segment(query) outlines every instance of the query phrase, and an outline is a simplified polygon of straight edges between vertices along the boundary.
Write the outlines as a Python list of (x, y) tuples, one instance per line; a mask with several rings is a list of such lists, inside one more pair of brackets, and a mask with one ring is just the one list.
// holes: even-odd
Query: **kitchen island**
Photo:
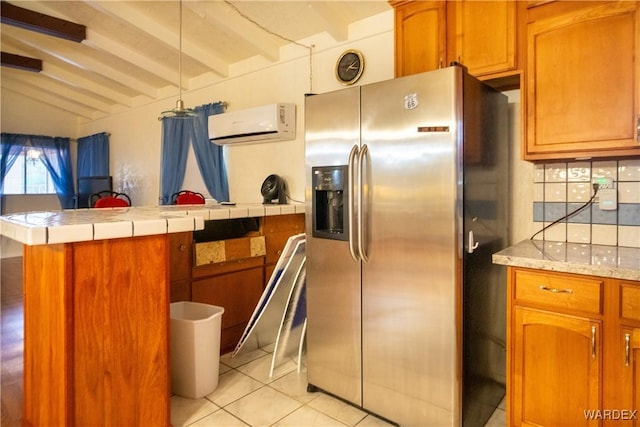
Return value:
[(515, 426), (528, 425), (550, 426), (563, 425), (580, 426), (597, 425), (615, 413), (615, 420), (637, 421), (640, 408), (640, 248), (526, 240), (493, 255), (493, 263), (507, 265), (507, 425)]
[(169, 234), (203, 229), (205, 220), (268, 216), (303, 212), (303, 205), (241, 205), (230, 207), (213, 205), (94, 209), (20, 213), (0, 217), (0, 234), (23, 243), (24, 341), (24, 397), (23, 424), (27, 426), (87, 426), (91, 425), (170, 426), (169, 338)]

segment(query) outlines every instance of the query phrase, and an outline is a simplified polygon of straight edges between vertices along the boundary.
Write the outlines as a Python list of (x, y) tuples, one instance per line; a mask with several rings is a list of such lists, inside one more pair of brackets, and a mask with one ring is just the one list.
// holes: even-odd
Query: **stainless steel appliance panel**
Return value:
[[(508, 244), (508, 163), (506, 98), (455, 66), (418, 75), (343, 90), (308, 98), (306, 115), (307, 187), (307, 354), (309, 383), (404, 426), (483, 426), (504, 395), (505, 272), (491, 263), (491, 254)], [(315, 167), (348, 165), (348, 242), (312, 237), (311, 169)]]
[(508, 168), (509, 160), (507, 111), (508, 105), (504, 96), (465, 75), (464, 94), (477, 102), (466, 102), (464, 118), (465, 133), (464, 146), (464, 236), (473, 236), (475, 249), (469, 254), (469, 241), (464, 252), (463, 328), (464, 332), (463, 345), (463, 427), (483, 427), (505, 394), (506, 370), (505, 344), (506, 328), (506, 297), (505, 292), (506, 272), (503, 267), (492, 263), (492, 254), (507, 246), (509, 242), (509, 228), (508, 199), (509, 189)]
[(350, 150), (359, 145), (360, 131), (360, 87), (353, 87), (345, 90), (307, 97), (305, 117), (306, 169), (306, 200), (307, 300), (314, 303), (307, 305), (307, 374), (309, 383), (357, 405), (362, 405), (361, 336), (361, 287), (360, 264), (350, 257), (349, 242), (313, 237), (312, 221), (312, 168), (320, 166), (335, 166), (348, 164)]
[(362, 146), (367, 148), (365, 167), (366, 184), (363, 195), (366, 252), (369, 260), (363, 263), (363, 406), (369, 410), (403, 425), (458, 425), (460, 414), (458, 346), (456, 306), (460, 293), (459, 259), (461, 188), (458, 149), (461, 102), (461, 74), (458, 66), (437, 71), (362, 87)]

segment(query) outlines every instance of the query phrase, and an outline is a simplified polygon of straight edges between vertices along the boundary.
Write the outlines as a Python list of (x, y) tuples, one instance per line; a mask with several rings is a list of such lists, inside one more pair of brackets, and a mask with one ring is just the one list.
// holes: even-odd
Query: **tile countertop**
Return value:
[(525, 240), (492, 255), (494, 264), (513, 266), (596, 276), (636, 281), (640, 281), (640, 248), (609, 246), (533, 240)]
[(87, 209), (17, 213), (0, 216), (0, 234), (27, 245), (51, 244), (141, 236), (199, 230), (203, 229), (205, 220), (230, 219), (304, 213), (305, 205), (300, 203), (283, 205), (241, 204), (231, 206), (223, 205), (173, 205), (150, 207)]

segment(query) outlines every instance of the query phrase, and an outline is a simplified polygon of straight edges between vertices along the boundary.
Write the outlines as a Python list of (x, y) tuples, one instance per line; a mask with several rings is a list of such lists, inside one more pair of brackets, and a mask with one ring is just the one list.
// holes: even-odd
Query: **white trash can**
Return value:
[(225, 308), (207, 304), (183, 301), (170, 304), (170, 327), (171, 389), (174, 394), (193, 399), (204, 397), (214, 391), (218, 385), (221, 321)]

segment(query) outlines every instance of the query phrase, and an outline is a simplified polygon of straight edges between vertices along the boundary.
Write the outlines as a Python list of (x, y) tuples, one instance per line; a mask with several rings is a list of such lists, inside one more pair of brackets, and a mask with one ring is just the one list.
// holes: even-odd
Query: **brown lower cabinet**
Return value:
[(640, 282), (512, 267), (508, 267), (508, 307), (507, 417), (509, 426), (640, 426)]
[(225, 311), (222, 317), (221, 344), (221, 352), (227, 352), (235, 347), (247, 324), (263, 291), (264, 276), (263, 263), (263, 257), (241, 263), (235, 263), (237, 270), (192, 281), (192, 301), (215, 305), (224, 307)]
[[(289, 237), (304, 232), (304, 214), (292, 214), (261, 217), (259, 231), (247, 234), (247, 239), (258, 236), (264, 236), (266, 255), (250, 257), (234, 254), (238, 259), (201, 265), (196, 265), (194, 261), (195, 253), (192, 232), (170, 234), (171, 280), (171, 302), (182, 301), (200, 302), (224, 307), (225, 311), (222, 317), (221, 342), (221, 354), (233, 350), (241, 337), (271, 275)], [(227, 247), (231, 246), (231, 242), (227, 240)]]

